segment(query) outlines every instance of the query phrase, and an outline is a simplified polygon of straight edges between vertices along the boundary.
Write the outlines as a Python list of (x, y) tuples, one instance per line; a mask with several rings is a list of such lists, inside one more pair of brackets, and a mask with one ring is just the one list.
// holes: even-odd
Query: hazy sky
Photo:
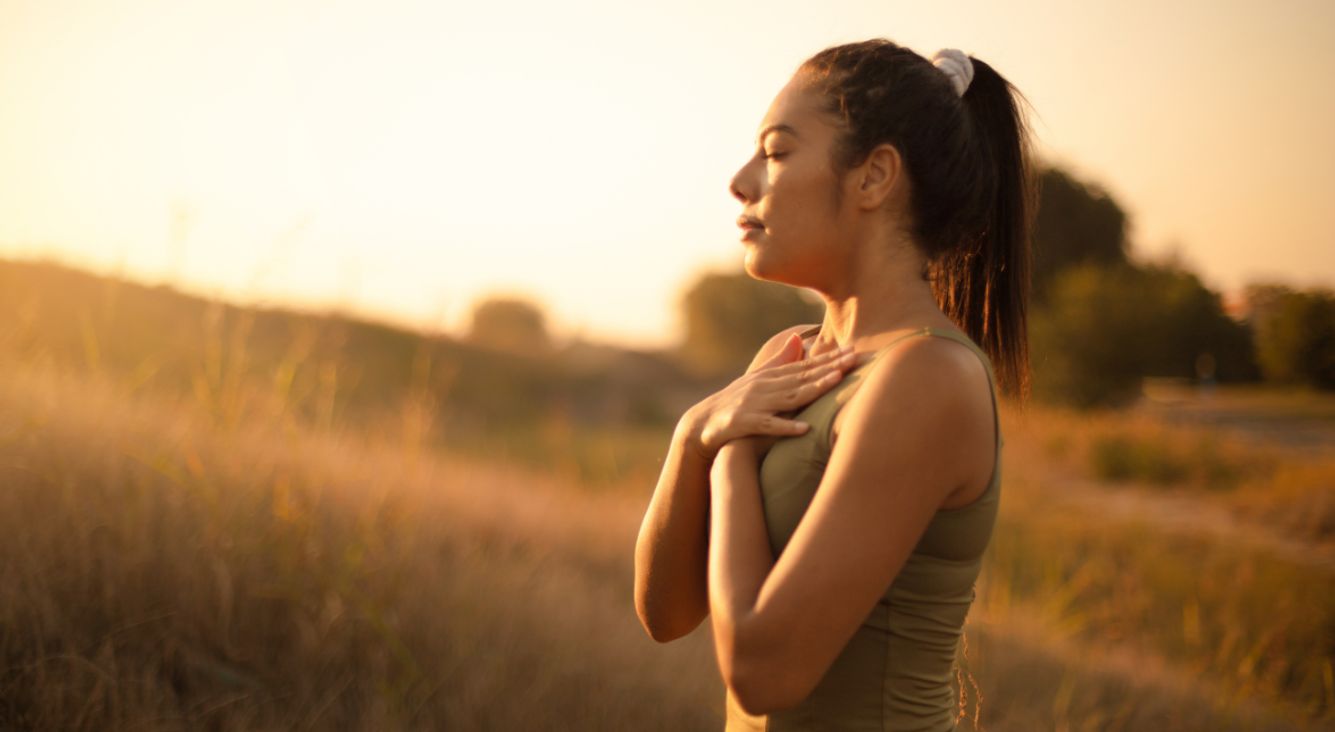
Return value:
[(1175, 248), (1211, 287), (1228, 291), (1262, 277), (1302, 286), (1335, 284), (1335, 3), (1328, 0), (1048, 2), (594, 2), (527, 3), (123, 0), (0, 0), (0, 256), (56, 255), (68, 261), (244, 300), (341, 305), (381, 317), (458, 332), (475, 297), (492, 292), (526, 293), (548, 306), (554, 332), (658, 346), (678, 338), (677, 297), (703, 268), (740, 268), (743, 255), (726, 182), (751, 153), (756, 128), (771, 99), (803, 59), (828, 45), (882, 35), (928, 55), (947, 45), (985, 59), (1018, 86), (1032, 104), (1039, 153), (1110, 191), (1131, 215), (1133, 248), (1155, 256)]

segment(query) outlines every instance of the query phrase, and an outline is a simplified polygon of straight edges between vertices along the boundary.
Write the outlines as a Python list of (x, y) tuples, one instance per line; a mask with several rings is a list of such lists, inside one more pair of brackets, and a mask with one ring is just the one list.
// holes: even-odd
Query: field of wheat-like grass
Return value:
[[(0, 449), (0, 729), (87, 730), (720, 729), (724, 702), (707, 623), (670, 645), (655, 644), (638, 624), (632, 601), (634, 543), (672, 429), (659, 418), (707, 386), (681, 379), (665, 357), (606, 349), (552, 360), (486, 352), (459, 342), (331, 316), (244, 309), (48, 266), (0, 262)], [(1204, 390), (1179, 387), (1146, 389), (1152, 400), (1116, 412), (1083, 412), (1003, 402), (1002, 505), (958, 658), (961, 730), (1318, 730), (1335, 722), (1335, 396), (1246, 386)]]
[[(588, 490), (559, 469), (545, 471), (424, 447), (393, 430), (319, 427), (253, 413), (222, 420), (191, 397), (160, 397), (110, 380), (10, 362), (0, 378), (0, 582), (0, 721), (6, 727), (53, 729), (718, 729), (723, 691), (714, 667), (707, 623), (679, 643), (656, 645), (641, 630), (631, 607), (632, 548), (650, 484)], [(962, 726), (977, 729), (1317, 729), (1331, 721), (1332, 566), (1327, 545), (1293, 532), (1283, 505), (1328, 500), (1332, 466), (1312, 459), (1300, 478), (1280, 460), (1239, 480), (1223, 500), (1207, 486), (1169, 489), (1141, 475), (1116, 485), (1100, 474), (1099, 444), (1111, 433), (1173, 449), (1158, 431), (1113, 419), (1076, 428), (1070, 415), (1032, 410), (1003, 415), (1008, 436), (1003, 511), (961, 655)], [(1267, 480), (1287, 486), (1263, 508), (1230, 497)], [(1188, 454), (1196, 436), (1172, 433)]]

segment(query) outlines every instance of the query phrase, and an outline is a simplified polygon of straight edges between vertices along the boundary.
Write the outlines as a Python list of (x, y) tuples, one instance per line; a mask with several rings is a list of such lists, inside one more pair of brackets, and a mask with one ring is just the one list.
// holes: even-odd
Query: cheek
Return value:
[(772, 191), (774, 223), (784, 229), (784, 233), (795, 235), (809, 235), (813, 232), (825, 229), (834, 215), (833, 196), (826, 179), (816, 176), (790, 176), (782, 182), (777, 179)]

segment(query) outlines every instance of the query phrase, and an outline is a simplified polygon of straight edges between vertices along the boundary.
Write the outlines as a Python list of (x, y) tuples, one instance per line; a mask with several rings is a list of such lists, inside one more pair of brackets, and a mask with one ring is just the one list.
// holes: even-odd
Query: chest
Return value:
[(788, 542), (814, 496), (828, 466), (833, 443), (833, 431), (844, 406), (852, 396), (861, 377), (861, 372), (847, 374), (844, 381), (791, 416), (812, 426), (804, 434), (778, 439), (768, 451), (761, 463), (758, 477), (767, 530), (771, 546), (776, 556)]

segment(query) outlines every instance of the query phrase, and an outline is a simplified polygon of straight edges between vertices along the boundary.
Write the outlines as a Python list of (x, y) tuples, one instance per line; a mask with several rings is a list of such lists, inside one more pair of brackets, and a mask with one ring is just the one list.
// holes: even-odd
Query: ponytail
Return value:
[(975, 143), (969, 146), (976, 156), (975, 206), (981, 226), (972, 235), (965, 234), (958, 245), (942, 253), (935, 268), (934, 291), (941, 309), (990, 356), (1003, 392), (1024, 400), (1029, 392), (1027, 319), (1032, 267), (1030, 236), (1038, 197), (1032, 168), (1028, 131), (1016, 101), (1019, 92), (987, 63), (971, 57), (974, 75), (962, 98), (967, 116), (967, 126)]
[(910, 196), (912, 236), (928, 262), (924, 273), (943, 312), (989, 355), (1001, 392), (1025, 400), (1029, 393), (1027, 318), (1031, 271), (1030, 235), (1038, 196), (1031, 166), (1029, 134), (1017, 101), (1024, 97), (989, 65), (971, 57), (972, 77), (961, 97), (952, 77), (915, 52), (882, 38), (827, 48), (804, 62), (800, 68), (827, 99), (827, 111), (842, 119), (846, 131), (833, 150), (835, 170), (845, 170), (862, 162), (875, 146), (888, 141), (903, 155), (911, 180)]

